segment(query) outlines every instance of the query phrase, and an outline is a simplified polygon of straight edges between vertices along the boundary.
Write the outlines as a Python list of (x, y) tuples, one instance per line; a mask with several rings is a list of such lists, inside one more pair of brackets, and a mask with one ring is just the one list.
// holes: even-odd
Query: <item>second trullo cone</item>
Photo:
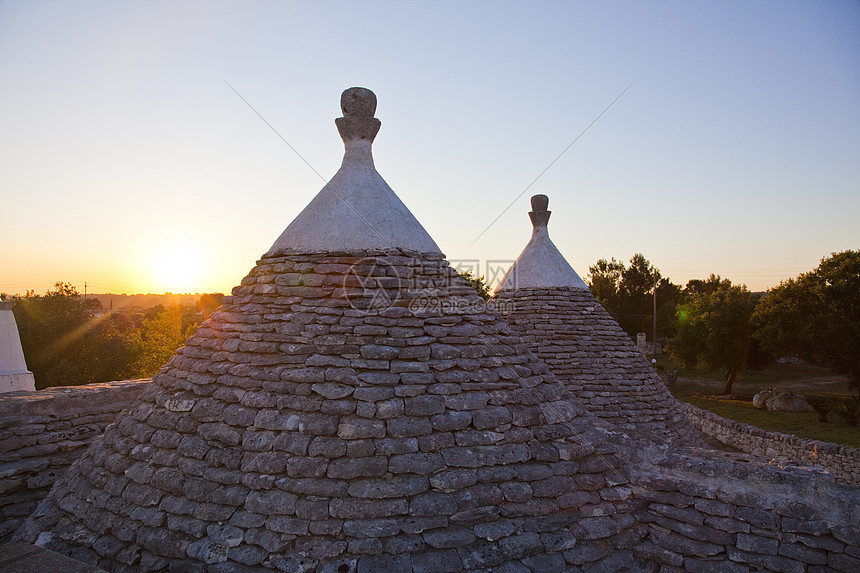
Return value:
[(550, 214), (547, 195), (536, 195), (531, 198), (532, 211), (528, 213), (534, 227), (531, 239), (494, 293), (494, 300), (505, 318), (531, 349), (584, 405), (594, 415), (656, 443), (702, 446), (701, 438), (657, 373), (612, 316), (604, 309), (549, 237), (548, 226)]

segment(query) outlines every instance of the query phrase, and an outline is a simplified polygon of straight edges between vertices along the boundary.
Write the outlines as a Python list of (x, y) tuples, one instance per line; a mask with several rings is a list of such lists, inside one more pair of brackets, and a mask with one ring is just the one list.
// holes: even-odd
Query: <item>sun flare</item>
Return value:
[(201, 288), (203, 269), (201, 262), (201, 251), (198, 245), (185, 238), (170, 238), (159, 241), (152, 250), (149, 268), (149, 278), (154, 291), (179, 293), (190, 292), (199, 292)]

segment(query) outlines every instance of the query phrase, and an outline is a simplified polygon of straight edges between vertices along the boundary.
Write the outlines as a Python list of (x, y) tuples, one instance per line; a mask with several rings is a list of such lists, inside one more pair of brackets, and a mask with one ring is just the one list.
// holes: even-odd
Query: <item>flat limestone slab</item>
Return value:
[(80, 562), (37, 546), (21, 542), (12, 542), (7, 544), (0, 545), (0, 570), (4, 573), (107, 573), (101, 569)]

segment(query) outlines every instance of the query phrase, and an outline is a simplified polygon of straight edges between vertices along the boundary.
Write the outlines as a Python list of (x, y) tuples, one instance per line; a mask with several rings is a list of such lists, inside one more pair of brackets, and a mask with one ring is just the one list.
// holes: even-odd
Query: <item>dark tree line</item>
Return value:
[(848, 376), (855, 388), (860, 389), (860, 251), (848, 251), (833, 254), (823, 259), (818, 267), (793, 279), (786, 280), (767, 294), (757, 306), (752, 318), (757, 338), (765, 349), (774, 354), (791, 354), (828, 367), (834, 371)]
[(676, 327), (674, 316), (676, 306), (681, 298), (681, 288), (666, 278), (641, 254), (635, 254), (630, 260), (629, 266), (613, 258), (609, 260), (601, 259), (589, 268), (589, 276), (588, 283), (593, 294), (631, 337), (635, 337), (638, 332), (652, 333), (653, 328), (654, 289), (656, 284), (657, 318), (657, 336), (668, 338), (674, 336)]
[(650, 333), (652, 328), (654, 295), (656, 283), (658, 337), (664, 338), (671, 356), (690, 368), (723, 369), (726, 375), (725, 394), (730, 394), (736, 377), (748, 366), (761, 366), (769, 360), (784, 356), (795, 356), (847, 376), (854, 387), (860, 391), (860, 251), (847, 250), (824, 258), (818, 267), (793, 279), (788, 279), (766, 293), (752, 293), (743, 285), (734, 285), (730, 280), (713, 275), (706, 279), (693, 279), (682, 289), (666, 278), (641, 254), (632, 256), (629, 267), (620, 261), (602, 259), (589, 268), (589, 286), (596, 297), (632, 337), (638, 332)]

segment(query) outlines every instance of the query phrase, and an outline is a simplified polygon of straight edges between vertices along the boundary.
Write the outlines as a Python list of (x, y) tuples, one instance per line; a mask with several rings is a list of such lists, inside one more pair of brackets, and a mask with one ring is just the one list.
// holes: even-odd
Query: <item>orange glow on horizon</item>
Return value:
[(162, 292), (185, 293), (209, 292), (202, 288), (205, 284), (214, 282), (209, 274), (211, 270), (206, 251), (200, 243), (183, 235), (157, 236), (152, 242), (147, 242), (147, 251), (143, 258), (144, 265), (137, 269), (134, 283), (137, 289), (155, 293)]

